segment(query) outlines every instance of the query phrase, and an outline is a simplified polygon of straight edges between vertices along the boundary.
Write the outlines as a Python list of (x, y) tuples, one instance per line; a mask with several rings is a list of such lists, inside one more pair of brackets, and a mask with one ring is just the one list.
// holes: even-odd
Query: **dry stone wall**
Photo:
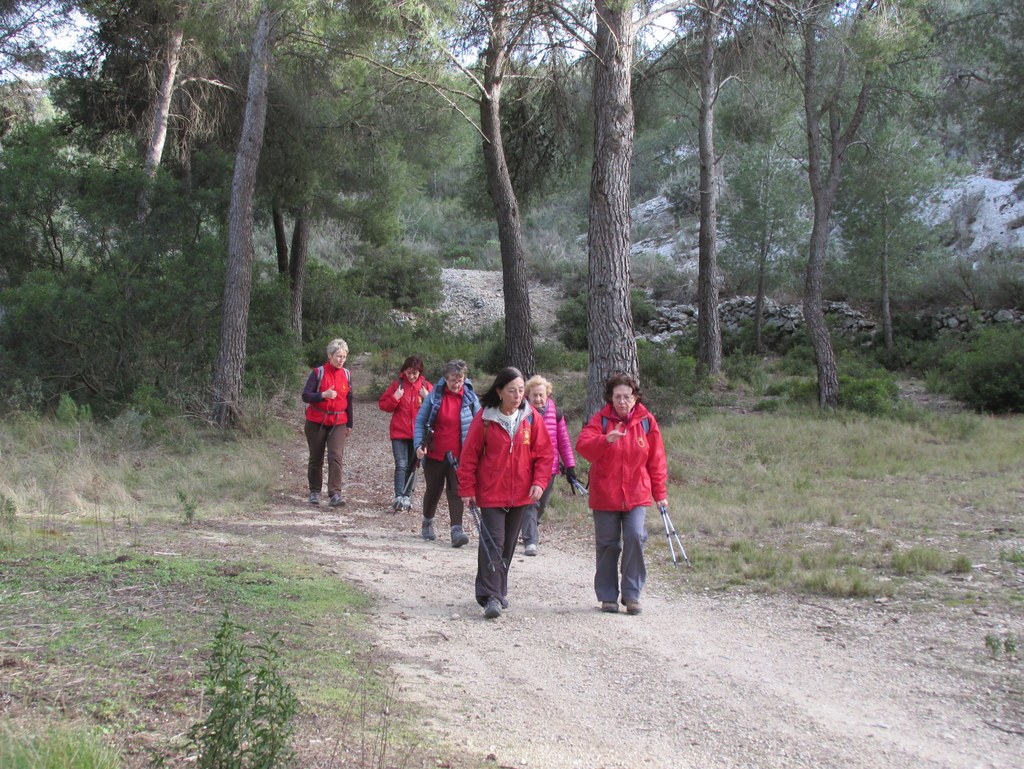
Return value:
[[(1010, 326), (1024, 328), (1024, 312), (1009, 309), (974, 311), (967, 308), (944, 308), (931, 314), (932, 327), (941, 332), (966, 332), (978, 326)], [(668, 301), (656, 302), (657, 315), (638, 336), (656, 343), (668, 343), (677, 337), (696, 334), (699, 310), (696, 306)], [(799, 304), (781, 304), (771, 299), (764, 299), (762, 332), (769, 343), (798, 331), (804, 324), (803, 306)], [(862, 334), (874, 335), (879, 328), (875, 320), (844, 302), (826, 302), (822, 304), (826, 316), (840, 335), (852, 337)], [(737, 296), (719, 303), (720, 323), (724, 334), (738, 333), (744, 325), (752, 326), (755, 316), (755, 297)]]

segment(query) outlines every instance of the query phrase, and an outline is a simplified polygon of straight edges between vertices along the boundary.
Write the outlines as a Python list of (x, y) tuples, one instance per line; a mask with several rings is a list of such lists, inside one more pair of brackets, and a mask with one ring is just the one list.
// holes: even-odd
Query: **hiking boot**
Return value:
[(422, 538), (426, 540), (435, 540), (436, 536), (433, 523), (433, 518), (423, 518), (421, 534)]
[(536, 556), (538, 553), (538, 546), (534, 543), (530, 543), (525, 546), (524, 551), (525, 556)]
[(400, 511), (407, 511), (411, 510), (411, 498), (408, 496), (403, 496), (399, 499), (401, 500), (401, 504)]
[(451, 543), (453, 548), (459, 548), (469, 543), (470, 540), (468, 536), (464, 531), (462, 525), (453, 525), (451, 528)]
[(331, 495), (329, 502), (329, 506), (333, 508), (346, 505), (345, 500), (340, 493), (336, 493)]
[(488, 619), (494, 619), (500, 617), (502, 610), (500, 602), (497, 598), (490, 598), (487, 602), (484, 612), (484, 617)]
[(618, 606), (617, 602), (613, 601), (603, 601), (601, 604), (601, 611), (608, 613), (618, 613)]
[(630, 615), (637, 615), (641, 614), (642, 610), (639, 601), (635, 600), (627, 600), (624, 602), (626, 609), (626, 613)]
[(320, 501), (320, 496), (319, 492), (310, 492), (308, 499), (308, 503), (311, 505), (319, 505)]

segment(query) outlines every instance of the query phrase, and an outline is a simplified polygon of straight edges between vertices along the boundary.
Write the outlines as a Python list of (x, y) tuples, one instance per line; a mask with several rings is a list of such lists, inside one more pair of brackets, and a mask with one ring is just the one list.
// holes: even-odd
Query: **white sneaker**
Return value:
[(525, 556), (536, 556), (538, 553), (538, 546), (533, 543), (526, 545), (524, 550)]

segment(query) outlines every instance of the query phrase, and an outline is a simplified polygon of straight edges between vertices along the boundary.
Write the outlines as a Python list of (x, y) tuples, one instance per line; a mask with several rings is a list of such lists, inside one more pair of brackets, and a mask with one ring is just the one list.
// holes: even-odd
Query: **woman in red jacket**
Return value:
[(345, 339), (334, 339), (326, 347), (327, 362), (310, 373), (301, 398), (307, 404), (304, 431), (309, 450), (308, 472), (309, 504), (319, 505), (325, 449), (327, 454), (329, 506), (336, 507), (346, 504), (342, 492), (343, 460), (346, 441), (353, 426), (353, 415), (351, 393), (351, 374), (344, 366), (349, 350)]
[[(661, 435), (655, 418), (640, 401), (641, 393), (637, 382), (627, 374), (615, 374), (607, 380), (604, 393), (606, 404), (581, 431), (576, 444), (577, 453), (591, 462), (588, 501), (594, 517), (596, 549), (595, 591), (603, 612), (617, 612), (620, 597), (629, 615), (641, 613), (640, 597), (646, 578), (643, 550), (647, 537), (645, 519), (647, 507), (652, 504), (667, 505), (667, 462)], [(619, 557), (621, 553), (621, 588), (619, 577)]]
[(414, 445), (414, 423), (421, 405), (432, 389), (432, 385), (422, 376), (424, 365), (420, 357), (414, 355), (406, 358), (397, 377), (379, 398), (378, 405), (381, 410), (392, 414), (389, 430), (395, 466), (394, 477), (394, 488), (395, 498), (391, 509), (395, 512), (411, 509), (411, 495), (415, 487), (415, 471), (416, 453)]
[(475, 594), (479, 605), (485, 607), (484, 616), (489, 619), (497, 618), (508, 605), (507, 596), (508, 571), (527, 509), (537, 504), (550, 479), (553, 460), (553, 448), (542, 418), (525, 399), (524, 377), (516, 368), (508, 367), (499, 372), (490, 388), (481, 398), (483, 409), (473, 417), (462, 449), (458, 478), (460, 494), (472, 510), (477, 504), (480, 509), (480, 530)]

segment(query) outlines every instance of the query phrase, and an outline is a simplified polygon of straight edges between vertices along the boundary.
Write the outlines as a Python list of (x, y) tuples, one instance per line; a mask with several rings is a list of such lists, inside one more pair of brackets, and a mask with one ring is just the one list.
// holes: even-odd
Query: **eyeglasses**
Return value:
[(616, 395), (612, 396), (612, 401), (627, 402), (635, 399), (635, 395), (631, 394), (626, 395)]

